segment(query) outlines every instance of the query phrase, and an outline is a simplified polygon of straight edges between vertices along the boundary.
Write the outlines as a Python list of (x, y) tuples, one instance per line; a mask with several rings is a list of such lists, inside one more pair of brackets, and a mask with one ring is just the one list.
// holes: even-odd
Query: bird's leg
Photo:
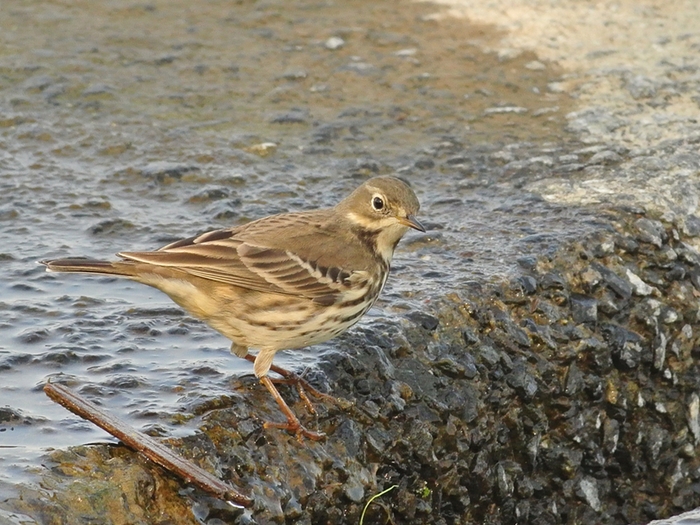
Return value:
[[(272, 364), (269, 369), (282, 377), (282, 379), (270, 379), (271, 383), (287, 384), (291, 384), (295, 386), (299, 394), (307, 409), (311, 414), (316, 415), (316, 412), (306, 392), (317, 398), (337, 404), (338, 402), (337, 398), (321, 392), (312, 386), (304, 379), (297, 374)], [(245, 359), (252, 362), (255, 362), (256, 355), (246, 354)]]
[(324, 433), (310, 431), (303, 426), (295, 415), (288, 406), (279, 393), (269, 377), (264, 376), (260, 378), (261, 383), (268, 389), (280, 408), (287, 418), (287, 423), (277, 423), (268, 421), (263, 424), (264, 428), (279, 428), (284, 429), (296, 435), (297, 439), (301, 442), (303, 436), (316, 441), (322, 440), (326, 437)]

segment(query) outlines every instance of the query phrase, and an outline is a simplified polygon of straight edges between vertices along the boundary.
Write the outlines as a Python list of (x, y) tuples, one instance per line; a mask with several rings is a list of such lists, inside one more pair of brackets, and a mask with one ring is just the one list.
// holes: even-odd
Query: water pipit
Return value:
[[(376, 301), (387, 279), (394, 249), (408, 228), (425, 231), (415, 217), (419, 209), (418, 199), (408, 185), (396, 178), (384, 176), (369, 179), (333, 208), (268, 216), (241, 226), (213, 231), (175, 242), (151, 252), (120, 252), (118, 262), (76, 258), (42, 261), (49, 271), (94, 273), (122, 276), (159, 289), (191, 314), (204, 321), (232, 341), (231, 352), (254, 363), (255, 374), (272, 395), (287, 418), (287, 424), (265, 422), (265, 427), (278, 427), (311, 439), (321, 439), (324, 434), (307, 430), (289, 408), (268, 376), (270, 369), (281, 374), (289, 381), (299, 381), (297, 376), (271, 364), (278, 350), (302, 348), (331, 339), (355, 324)], [(249, 350), (257, 350), (257, 356), (249, 355)]]

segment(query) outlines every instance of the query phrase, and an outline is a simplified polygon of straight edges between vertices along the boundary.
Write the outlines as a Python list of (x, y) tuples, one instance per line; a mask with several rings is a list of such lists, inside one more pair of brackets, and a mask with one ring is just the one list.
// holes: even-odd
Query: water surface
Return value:
[[(276, 2), (250, 3), (162, 1), (139, 3), (78, 1), (68, 4), (20, 1), (4, 7), (0, 23), (0, 290), (0, 411), (0, 482), (13, 483), (32, 475), (45, 449), (107, 439), (105, 434), (51, 402), (40, 389), (47, 380), (58, 379), (138, 427), (163, 436), (196, 431), (193, 406), (229, 392), (228, 377), (251, 372), (251, 365), (228, 354), (229, 341), (182, 312), (160, 292), (125, 280), (45, 273), (37, 260), (76, 255), (106, 258), (121, 250), (148, 250), (201, 231), (243, 223), (268, 214), (332, 205), (372, 174), (399, 174), (412, 184), (422, 203), (421, 219), (429, 228), (428, 234), (409, 233), (397, 252), (393, 273), (382, 300), (363, 323), (371, 323), (372, 316), (398, 316), (423, 307), (469, 281), (505, 278), (517, 270), (519, 257), (542, 253), (596, 225), (595, 218), (583, 210), (553, 205), (521, 190), (523, 184), (551, 172), (556, 163), (578, 159), (563, 130), (567, 98), (546, 88), (562, 72), (528, 54), (502, 58), (481, 52), (475, 42), (496, 34), (492, 28), (467, 25), (464, 21), (433, 20), (434, 5), (388, 2)], [(280, 355), (275, 362), (283, 366), (312, 365), (319, 354), (334, 349), (331, 341), (308, 351)]]

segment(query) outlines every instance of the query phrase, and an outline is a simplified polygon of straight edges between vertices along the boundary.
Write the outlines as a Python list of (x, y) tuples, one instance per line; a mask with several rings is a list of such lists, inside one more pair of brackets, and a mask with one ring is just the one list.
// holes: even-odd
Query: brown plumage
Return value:
[(269, 216), (241, 226), (209, 232), (173, 243), (152, 252), (120, 252), (122, 260), (113, 262), (84, 259), (63, 259), (43, 261), (49, 271), (94, 273), (124, 276), (159, 289), (190, 313), (199, 318), (233, 341), (232, 353), (251, 360), (247, 349), (259, 350), (254, 362), (255, 373), (275, 397), (289, 420), (284, 428), (316, 440), (323, 435), (304, 429), (286, 405), (267, 376), (275, 353), (282, 349), (300, 348), (328, 340), (355, 324), (374, 303), (386, 281), (395, 246), (409, 227), (425, 231), (415, 218), (420, 206), (414, 192), (401, 180), (391, 177), (377, 177), (367, 181), (334, 208)]

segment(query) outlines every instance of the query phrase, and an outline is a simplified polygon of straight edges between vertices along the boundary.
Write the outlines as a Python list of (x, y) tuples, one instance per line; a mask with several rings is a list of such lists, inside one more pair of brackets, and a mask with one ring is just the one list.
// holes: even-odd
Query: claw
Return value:
[[(311, 402), (307, 393), (320, 400), (338, 405), (343, 406), (343, 402), (339, 399), (333, 396), (321, 392), (315, 388), (307, 381), (295, 373), (280, 367), (273, 364), (270, 366), (270, 370), (281, 376), (281, 379), (270, 379), (272, 383), (294, 385), (298, 392), (307, 409), (312, 415), (316, 415), (317, 413)], [(255, 363), (255, 356), (248, 354), (244, 358), (251, 362)]]
[(304, 427), (288, 406), (277, 390), (272, 381), (269, 377), (263, 376), (260, 380), (263, 385), (268, 389), (280, 408), (287, 418), (287, 423), (265, 422), (263, 428), (280, 428), (296, 435), (298, 441), (301, 443), (303, 437), (316, 441), (324, 440), (326, 436), (324, 433), (311, 431)]

